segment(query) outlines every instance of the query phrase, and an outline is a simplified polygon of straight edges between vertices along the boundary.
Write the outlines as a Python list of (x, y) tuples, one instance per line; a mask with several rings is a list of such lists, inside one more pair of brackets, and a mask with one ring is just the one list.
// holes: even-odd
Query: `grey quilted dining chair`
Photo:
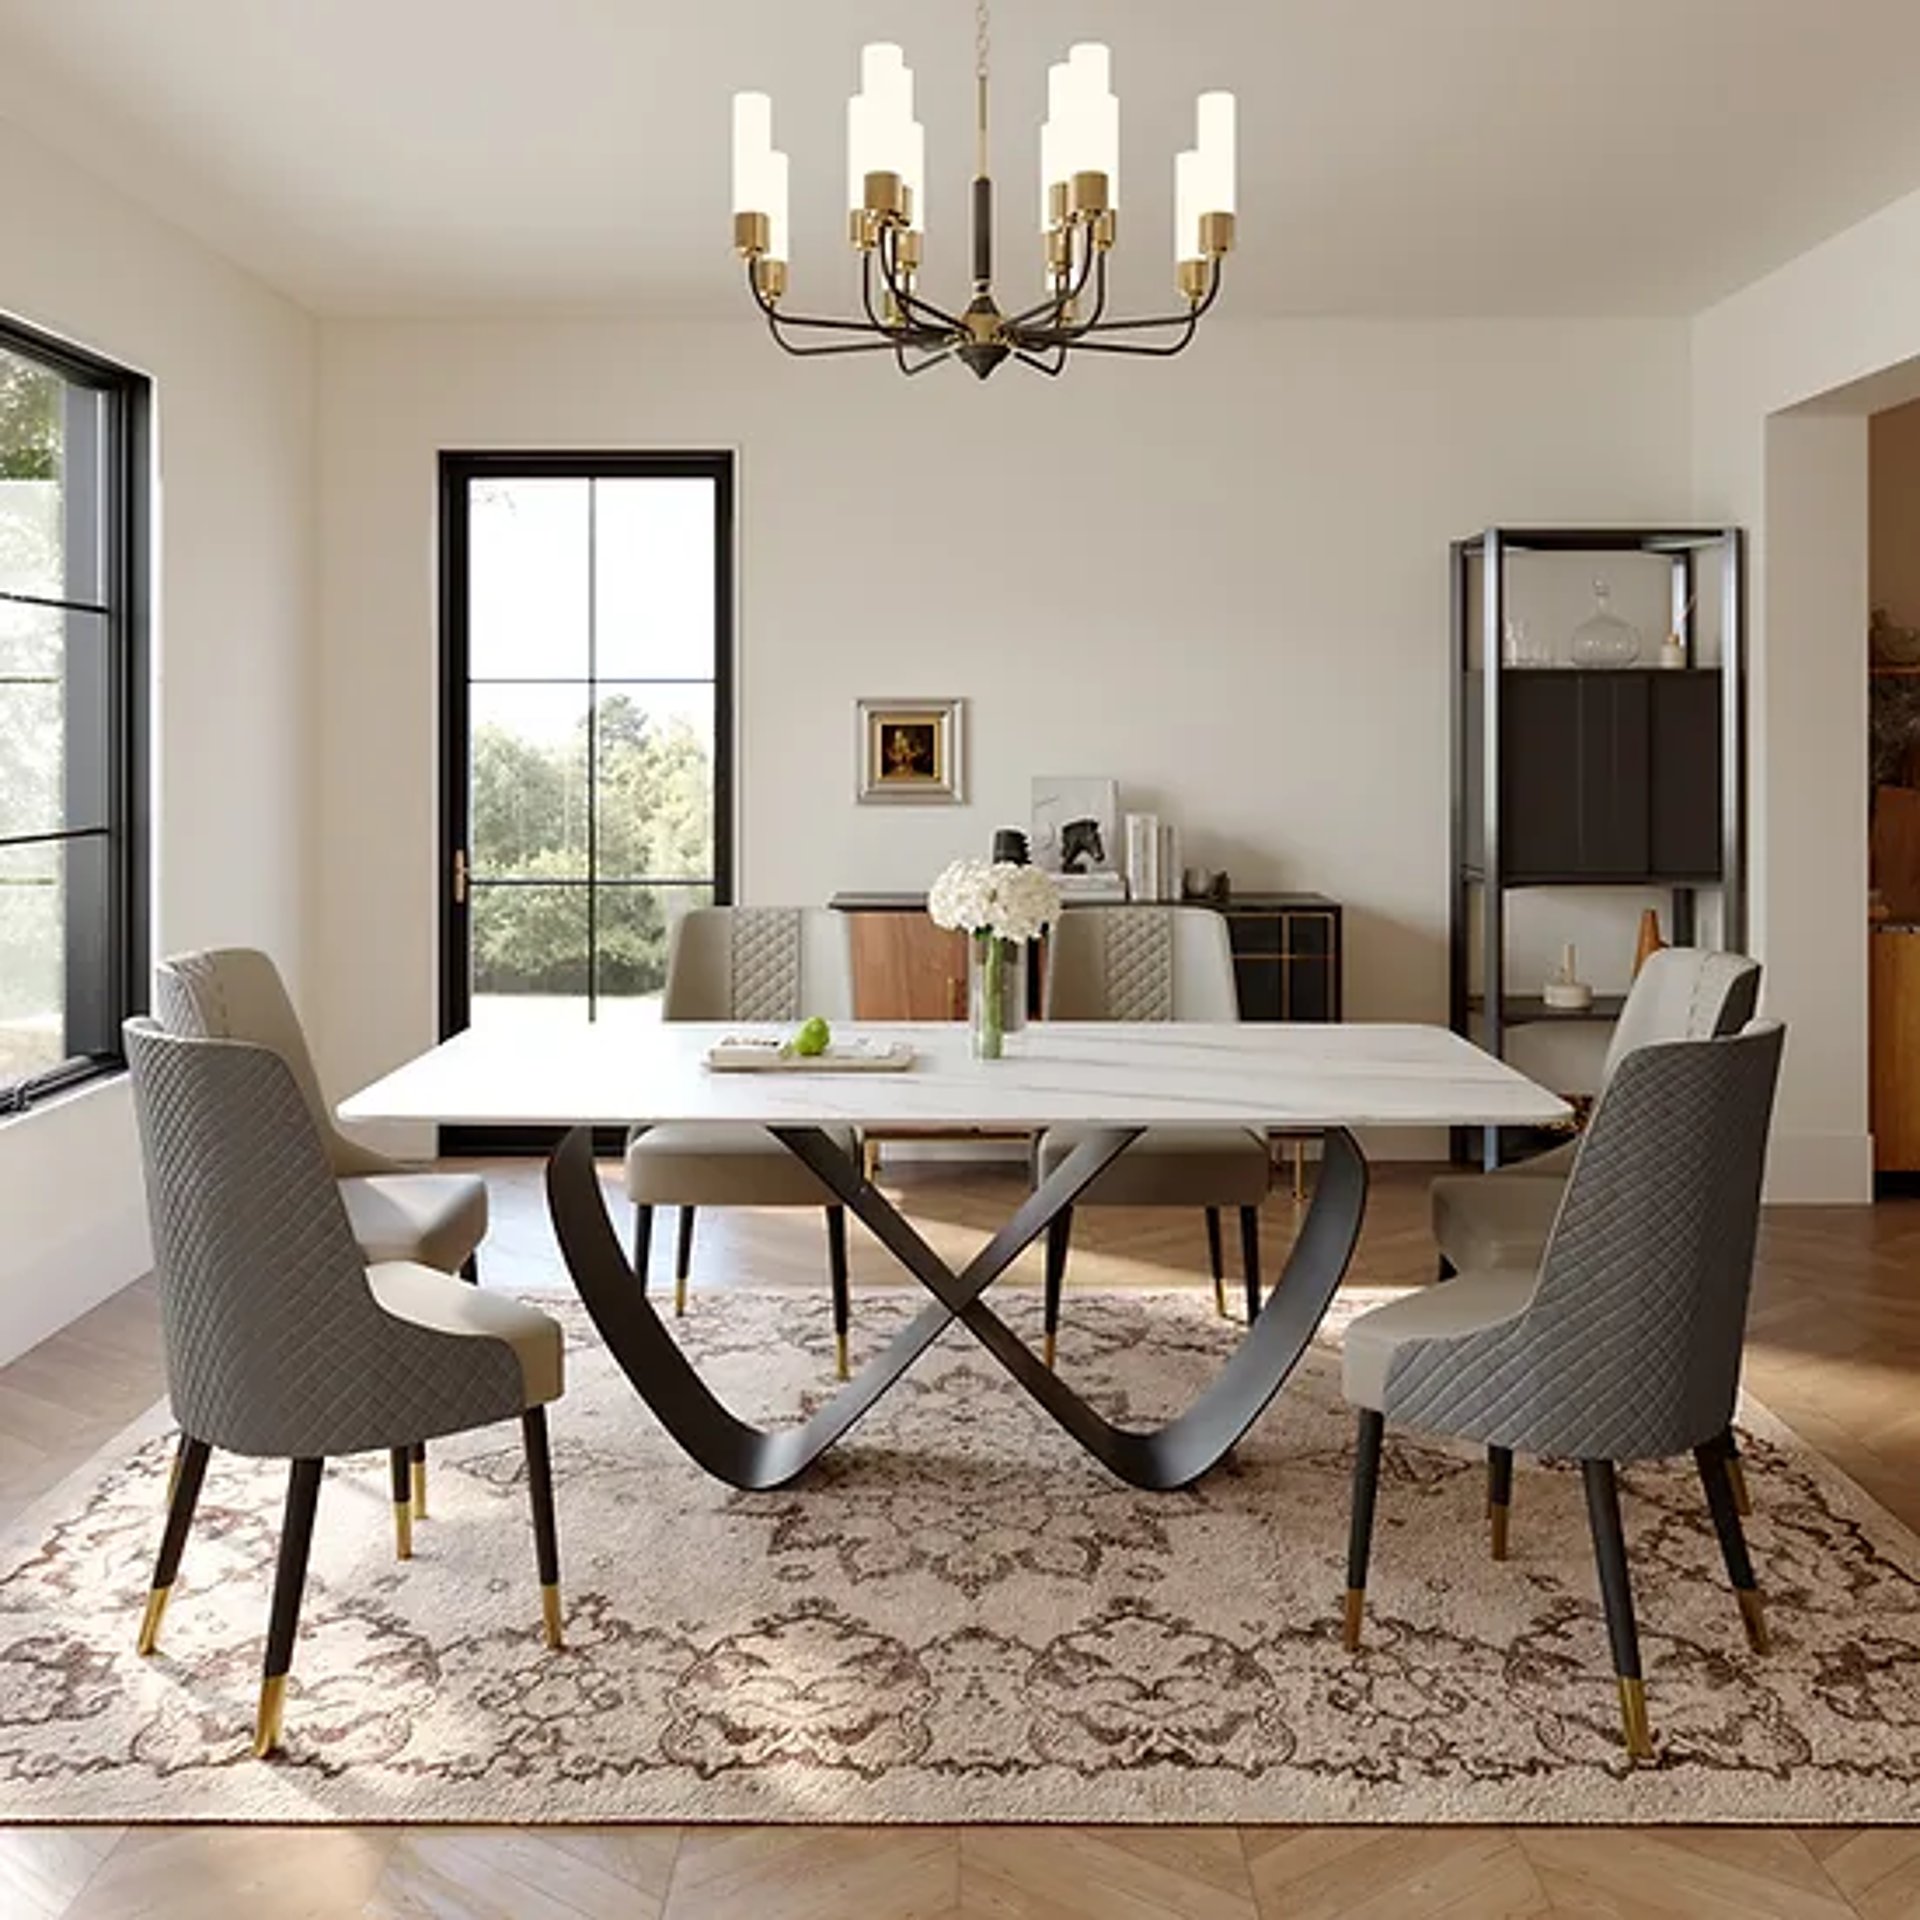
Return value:
[(1383, 1433), (1388, 1422), (1506, 1450), (1580, 1460), (1629, 1754), (1642, 1759), (1652, 1752), (1615, 1465), (1692, 1451), (1752, 1649), (1767, 1651), (1765, 1618), (1728, 1471), (1728, 1444), (1735, 1407), (1769, 1131), (1785, 1031), (1775, 1022), (1753, 1022), (1738, 1036), (1643, 1045), (1622, 1057), (1576, 1150), (1564, 1195), (1537, 1267), (1466, 1272), (1358, 1317), (1346, 1331), (1343, 1387), (1358, 1416), (1345, 1617), (1345, 1645), (1359, 1649)]
[[(831, 1022), (851, 1018), (853, 999), (850, 935), (845, 914), (825, 908), (712, 907), (692, 909), (675, 925), (661, 1010), (665, 1020), (791, 1022), (817, 1015)], [(627, 1194), (635, 1207), (634, 1266), (642, 1288), (646, 1285), (655, 1208), (666, 1204), (679, 1208), (675, 1266), (675, 1313), (685, 1313), (699, 1207), (820, 1207), (825, 1218), (838, 1372), (847, 1377), (850, 1295), (845, 1207), (829, 1187), (759, 1126), (722, 1123), (671, 1123), (634, 1129), (624, 1157)], [(857, 1149), (851, 1129), (827, 1129), (850, 1157)]]
[[(488, 1230), (488, 1193), (482, 1177), (418, 1169), (347, 1138), (335, 1125), (322, 1093), (301, 1024), (274, 961), (264, 951), (221, 947), (184, 953), (161, 962), (156, 970), (156, 1010), (164, 1029), (175, 1034), (249, 1042), (270, 1048), (286, 1062), (304, 1098), (338, 1188), (353, 1234), (368, 1263), (407, 1261), (478, 1281), (478, 1250)], [(411, 1462), (411, 1495), (416, 1521), (427, 1517), (427, 1472), (424, 1446)]]
[[(1142, 906), (1078, 907), (1062, 915), (1049, 938), (1046, 1014), (1055, 1020), (1235, 1022), (1239, 1017), (1237, 989), (1225, 918), (1206, 907)], [(1260, 1210), (1271, 1185), (1271, 1158), (1264, 1135), (1239, 1127), (1149, 1128), (1080, 1195), (1075, 1206), (1188, 1207), (1204, 1213), (1216, 1311), (1226, 1313), (1222, 1209), (1238, 1208), (1247, 1320), (1256, 1318), (1261, 1303)], [(1075, 1209), (1066, 1209), (1048, 1230), (1045, 1261), (1044, 1345), (1047, 1364), (1053, 1365)], [(1082, 1138), (1081, 1129), (1054, 1126), (1040, 1137), (1035, 1176), (1043, 1181), (1071, 1154)]]
[(211, 1450), (291, 1461), (254, 1743), (263, 1758), (278, 1746), (323, 1465), (328, 1458), (380, 1449), (390, 1454), (396, 1534), (402, 1558), (411, 1557), (411, 1444), (512, 1418), (522, 1423), (547, 1643), (561, 1645), (558, 1551), (545, 1409), (564, 1390), (561, 1328), (541, 1312), (410, 1261), (369, 1264), (356, 1241), (304, 1089), (279, 1052), (261, 1045), (172, 1035), (142, 1018), (124, 1028), (154, 1242), (169, 1393), (183, 1439), (138, 1647), (151, 1654), (180, 1565)]
[[(1444, 1278), (1455, 1272), (1536, 1266), (1560, 1205), (1578, 1142), (1572, 1141), (1490, 1173), (1442, 1176), (1430, 1185), (1432, 1224)], [(1761, 965), (1743, 954), (1677, 946), (1653, 952), (1637, 974), (1611, 1037), (1601, 1075), (1604, 1088), (1621, 1061), (1643, 1044), (1738, 1033), (1754, 1015), (1761, 981)], [(1488, 1459), (1488, 1503), (1494, 1558), (1506, 1558), (1513, 1465), (1510, 1452), (1492, 1447)], [(1747, 1483), (1738, 1453), (1729, 1444), (1728, 1467), (1741, 1515), (1751, 1511)]]

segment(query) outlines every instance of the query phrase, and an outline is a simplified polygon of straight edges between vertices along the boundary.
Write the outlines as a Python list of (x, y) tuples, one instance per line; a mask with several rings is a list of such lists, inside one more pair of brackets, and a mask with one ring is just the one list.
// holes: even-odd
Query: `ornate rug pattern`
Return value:
[[(517, 1429), (435, 1444), (431, 1509), (410, 1564), (393, 1560), (384, 1458), (329, 1466), (279, 1762), (247, 1756), (285, 1469), (215, 1455), (158, 1656), (133, 1654), (172, 1444), (161, 1408), (26, 1518), (0, 1550), (0, 1819), (351, 1821), (1913, 1821), (1920, 1806), (1920, 1543), (1757, 1407), (1746, 1421), (1754, 1548), (1777, 1645), (1766, 1659), (1748, 1653), (1690, 1466), (1629, 1470), (1627, 1516), (1659, 1763), (1625, 1764), (1577, 1472), (1521, 1465), (1509, 1564), (1487, 1558), (1481, 1461), (1469, 1452), (1391, 1436), (1381, 1497), (1365, 1653), (1338, 1646), (1351, 1426), (1338, 1392), (1336, 1326), (1227, 1468), (1185, 1495), (1142, 1495), (1105, 1478), (957, 1328), (805, 1485), (743, 1496), (704, 1478), (653, 1425), (573, 1304), (568, 1301), (570, 1392), (552, 1413), (569, 1647), (544, 1651)], [(1061, 1361), (1118, 1418), (1159, 1418), (1188, 1401), (1236, 1339), (1198, 1287), (1182, 1294), (1070, 1294)], [(686, 1345), (743, 1414), (790, 1412), (831, 1389), (825, 1298), (714, 1292), (682, 1323)], [(906, 1293), (859, 1300), (857, 1341), (870, 1352), (913, 1307)], [(1033, 1335), (1038, 1296), (1013, 1292), (1009, 1317)], [(1338, 1319), (1383, 1295), (1343, 1294)]]

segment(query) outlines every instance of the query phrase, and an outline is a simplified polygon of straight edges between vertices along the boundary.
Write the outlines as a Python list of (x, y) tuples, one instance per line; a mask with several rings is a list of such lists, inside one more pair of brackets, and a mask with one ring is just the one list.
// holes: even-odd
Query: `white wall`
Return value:
[[(217, 940), (258, 942), (285, 958), (297, 982), (305, 973), (308, 732), (306, 721), (313, 586), (313, 324), (293, 306), (0, 120), (0, 310), (151, 374), (156, 384), (157, 682), (156, 697), (157, 823), (156, 952)], [(0, 1357), (8, 1358), (142, 1272), (149, 1261), (128, 1090), (118, 1082), (0, 1125)]]
[(1865, 1018), (1867, 865), (1865, 835), (1868, 413), (1913, 396), (1911, 364), (1920, 353), (1920, 194), (1913, 194), (1698, 317), (1693, 330), (1694, 447), (1700, 508), (1751, 529), (1753, 681), (1750, 702), (1755, 947), (1767, 966), (1765, 1005), (1791, 1024), (1768, 1193), (1777, 1200), (1865, 1200), (1871, 1193)]
[[(1492, 520), (1686, 518), (1689, 482), (1686, 328), (1668, 323), (1243, 323), (1221, 319), (1182, 361), (1078, 365), (1055, 384), (1007, 367), (987, 387), (945, 368), (908, 383), (872, 361), (787, 362), (756, 328), (681, 329), (605, 324), (327, 323), (322, 332), (321, 868), (314, 949), (324, 1071), (339, 1091), (380, 1071), (434, 1037), (435, 452), (446, 447), (734, 446), (741, 450), (740, 792), (743, 897), (813, 901), (841, 887), (918, 887), (952, 854), (986, 850), (994, 826), (1025, 821), (1033, 772), (1104, 772), (1183, 827), (1188, 862), (1228, 868), (1237, 884), (1322, 888), (1349, 903), (1349, 1011), (1358, 1018), (1444, 1015), (1448, 788), (1447, 541)], [(968, 696), (971, 801), (963, 810), (860, 807), (853, 803), (854, 700), (866, 694)]]

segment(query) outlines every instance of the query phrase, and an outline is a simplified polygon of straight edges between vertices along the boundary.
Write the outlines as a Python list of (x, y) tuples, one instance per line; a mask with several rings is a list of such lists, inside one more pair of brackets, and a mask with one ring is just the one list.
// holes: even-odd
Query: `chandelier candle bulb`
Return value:
[(1201, 157), (1195, 149), (1177, 153), (1175, 157), (1174, 226), (1174, 256), (1177, 268), (1201, 258), (1199, 242), (1201, 208), (1199, 193), (1201, 178)]
[(1200, 177), (1197, 186), (1201, 213), (1236, 213), (1236, 101), (1232, 92), (1214, 91), (1197, 97), (1197, 144)]

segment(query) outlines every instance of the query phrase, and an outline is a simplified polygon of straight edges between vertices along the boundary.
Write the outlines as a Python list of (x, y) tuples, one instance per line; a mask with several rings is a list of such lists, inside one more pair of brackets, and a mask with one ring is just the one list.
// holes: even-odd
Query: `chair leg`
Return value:
[(1044, 1316), (1043, 1361), (1049, 1370), (1055, 1366), (1057, 1337), (1065, 1278), (1070, 1248), (1073, 1209), (1062, 1210), (1049, 1224), (1046, 1237), (1044, 1280)]
[(647, 1292), (654, 1209), (651, 1204), (637, 1204), (635, 1210), (635, 1216), (632, 1264), (640, 1294), (644, 1297)]
[(1508, 1526), (1512, 1494), (1513, 1454), (1510, 1448), (1490, 1445), (1487, 1450), (1487, 1487), (1492, 1559), (1503, 1563), (1508, 1557)]
[(410, 1482), (415, 1471), (423, 1471), (424, 1463), (414, 1461), (414, 1446), (404, 1445), (392, 1449), (390, 1454), (391, 1486), (396, 1558), (403, 1561), (412, 1559), (412, 1524), (415, 1517), (415, 1502)]
[(1378, 1482), (1384, 1434), (1384, 1414), (1364, 1408), (1358, 1414), (1356, 1446), (1353, 1468), (1347, 1581), (1343, 1621), (1343, 1644), (1348, 1652), (1359, 1651)]
[(697, 1209), (691, 1206), (683, 1206), (679, 1209), (675, 1267), (675, 1288), (674, 1309), (676, 1317), (685, 1316)]
[(1732, 1489), (1737, 1514), (1741, 1519), (1750, 1518), (1753, 1510), (1743, 1464), (1733, 1428), (1729, 1426), (1722, 1438), (1726, 1466)]
[(1251, 1326), (1257, 1319), (1261, 1308), (1260, 1209), (1256, 1206), (1241, 1206), (1240, 1223), (1247, 1324)]
[(836, 1354), (837, 1377), (843, 1381), (849, 1378), (850, 1288), (846, 1217), (844, 1205), (832, 1205), (825, 1208)]
[(1217, 1315), (1224, 1318), (1227, 1314), (1225, 1287), (1225, 1268), (1222, 1221), (1219, 1207), (1207, 1207), (1205, 1211), (1209, 1263)]
[(1625, 1741), (1629, 1756), (1637, 1760), (1653, 1757), (1615, 1467), (1610, 1460), (1585, 1459), (1582, 1464), (1589, 1517), (1619, 1692)]
[[(411, 1519), (415, 1524), (427, 1518), (428, 1479), (426, 1442), (414, 1442), (408, 1450), (411, 1493)], [(396, 1501), (399, 1497), (398, 1482), (396, 1477)]]
[(1732, 1469), (1733, 1459), (1725, 1437), (1694, 1448), (1695, 1458), (1731, 1584), (1734, 1588), (1750, 1648), (1760, 1655), (1771, 1650), (1763, 1604), (1744, 1535)]
[(564, 1646), (560, 1592), (557, 1531), (549, 1442), (544, 1407), (534, 1407), (523, 1413), (523, 1429), (546, 1645), (556, 1650)]
[(158, 1635), (191, 1526), (210, 1453), (210, 1445), (182, 1434), (173, 1465), (165, 1526), (136, 1647), (141, 1656), (151, 1655), (157, 1645)]
[(271, 1609), (263, 1680), (259, 1703), (254, 1746), (255, 1757), (267, 1758), (281, 1743), (286, 1683), (290, 1670), (308, 1564), (324, 1460), (304, 1457), (292, 1462)]
[(461, 1278), (473, 1285), (481, 1284), (476, 1250), (462, 1262), (459, 1270)]
[(1456, 1276), (1457, 1270), (1451, 1260), (1443, 1254), (1438, 1257), (1435, 1278), (1437, 1282), (1444, 1282)]

